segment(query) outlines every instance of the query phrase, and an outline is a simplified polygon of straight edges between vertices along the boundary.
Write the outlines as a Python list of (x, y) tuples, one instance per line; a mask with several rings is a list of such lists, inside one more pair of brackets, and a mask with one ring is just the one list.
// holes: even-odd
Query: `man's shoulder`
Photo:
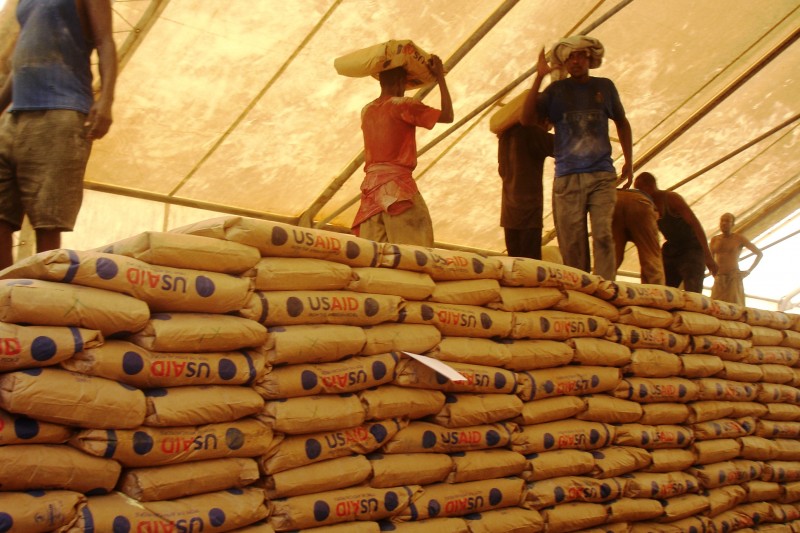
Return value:
[(610, 78), (594, 76), (590, 76), (590, 80), (594, 80), (597, 83), (609, 84), (614, 85), (614, 82)]
[(369, 107), (382, 105), (386, 105), (390, 106), (403, 104), (409, 102), (419, 102), (419, 101), (409, 97), (401, 96), (394, 96), (390, 97), (379, 97), (367, 103), (364, 107)]
[[(583, 82), (578, 82), (570, 77), (552, 82), (545, 90), (558, 91), (569, 91), (577, 88), (580, 86), (585, 86)], [(584, 83), (588, 86), (603, 90), (612, 89), (616, 89), (614, 82), (608, 78), (592, 76), (589, 76), (588, 81)]]
[(741, 245), (744, 245), (744, 243), (750, 242), (749, 239), (742, 234), (737, 232), (734, 232), (730, 235), (735, 238), (736, 242)]
[(395, 96), (387, 100), (390, 105), (404, 106), (402, 105), (425, 105), (421, 100), (410, 97), (404, 96)]
[(616, 85), (611, 79), (602, 77), (595, 77), (590, 77), (590, 82), (596, 87), (601, 90), (606, 91), (616, 91)]
[(664, 195), (665, 198), (669, 201), (680, 203), (685, 203), (685, 199), (678, 193), (674, 191), (661, 191)]

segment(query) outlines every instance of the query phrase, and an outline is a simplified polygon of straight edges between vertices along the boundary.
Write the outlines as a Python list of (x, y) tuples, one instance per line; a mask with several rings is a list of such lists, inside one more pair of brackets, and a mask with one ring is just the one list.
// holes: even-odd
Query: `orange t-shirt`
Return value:
[(411, 199), (418, 191), (416, 184), (412, 177), (412, 173), (417, 163), (415, 128), (419, 126), (431, 129), (438, 121), (441, 111), (430, 107), (415, 99), (406, 97), (377, 98), (364, 107), (361, 112), (365, 151), (365, 169), (366, 175), (361, 186), (361, 204), (352, 225), (355, 234), (358, 235), (358, 226), (365, 220), (382, 211), (392, 214), (399, 214), (412, 206)]

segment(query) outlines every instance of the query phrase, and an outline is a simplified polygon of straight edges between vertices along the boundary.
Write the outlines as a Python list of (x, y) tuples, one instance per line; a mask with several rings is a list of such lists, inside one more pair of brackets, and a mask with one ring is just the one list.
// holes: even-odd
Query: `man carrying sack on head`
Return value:
[(361, 117), (365, 151), (365, 177), (361, 187), (361, 203), (352, 225), (353, 233), (368, 240), (433, 247), (432, 218), (412, 176), (417, 163), (417, 152), (415, 134), (417, 125), (430, 129), (437, 123), (451, 123), (454, 117), (451, 99), (445, 80), (443, 63), (439, 57), (432, 55), (426, 65), (438, 85), (441, 96), (441, 110), (430, 107), (418, 100), (403, 96), (410, 80), (407, 69), (402, 66), (378, 72), (381, 89), (380, 96), (362, 108)]

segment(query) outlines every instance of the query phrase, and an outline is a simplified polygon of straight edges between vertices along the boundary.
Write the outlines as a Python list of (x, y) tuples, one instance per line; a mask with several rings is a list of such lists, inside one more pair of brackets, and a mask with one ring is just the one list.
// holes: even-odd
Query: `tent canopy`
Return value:
[[(720, 214), (731, 211), (737, 218), (737, 230), (771, 251), (756, 271), (769, 272), (772, 283), (757, 287), (748, 280), (748, 292), (770, 301), (788, 300), (798, 291), (797, 277), (777, 283), (772, 267), (786, 275), (783, 262), (792, 250), (798, 257), (800, 101), (795, 73), (800, 63), (800, 0), (706, 0), (570, 0), (292, 0), (114, 0), (114, 32), (121, 58), (112, 131), (94, 146), (86, 176), (87, 195), (76, 232), (65, 237), (65, 244), (89, 249), (146, 230), (164, 230), (225, 212), (345, 231), (355, 215), (363, 164), (359, 109), (380, 93), (375, 79), (338, 76), (332, 60), (348, 52), (392, 39), (409, 39), (445, 61), (457, 121), (418, 131), (419, 162), (415, 175), (432, 213), (437, 244), (497, 253), (504, 252), (503, 230), (499, 227), (500, 181), (497, 172), (497, 138), (488, 128), (490, 115), (531, 84), (538, 52), (565, 36), (584, 32), (601, 40), (606, 51), (602, 66), (591, 74), (614, 79), (633, 128), (635, 170), (654, 173), (662, 189), (674, 189), (688, 201), (709, 236), (717, 233)], [(639, 272), (634, 247), (626, 255), (622, 271)], [(438, 108), (438, 89), (416, 94)], [(545, 234), (553, 237), (551, 209), (545, 205)], [(6, 27), (16, 2), (10, 0), (2, 14)], [(551, 180), (545, 178), (545, 199), (551, 195)], [(618, 169), (622, 154), (614, 141)], [(552, 162), (548, 162), (544, 176), (552, 176)]]

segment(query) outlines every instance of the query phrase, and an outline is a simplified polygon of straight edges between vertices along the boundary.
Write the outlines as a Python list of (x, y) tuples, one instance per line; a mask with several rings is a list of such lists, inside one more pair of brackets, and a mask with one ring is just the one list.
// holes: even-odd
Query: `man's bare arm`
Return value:
[(624, 161), (621, 171), (620, 180), (623, 184), (623, 189), (629, 189), (633, 181), (632, 152), (632, 128), (626, 116), (622, 119), (615, 121), (618, 136), (623, 153)]
[(551, 72), (551, 68), (547, 62), (545, 56), (544, 48), (542, 48), (539, 54), (537, 65), (537, 73), (534, 79), (533, 84), (524, 102), (520, 120), (521, 124), (528, 126), (533, 126), (538, 124), (539, 120), (537, 109), (536, 110), (541, 84), (545, 76)]
[(86, 9), (94, 45), (98, 53), (101, 86), (99, 96), (90, 111), (87, 121), (89, 127), (88, 136), (90, 140), (102, 138), (108, 131), (112, 122), (112, 107), (117, 76), (117, 59), (116, 48), (112, 34), (112, 14), (110, 0), (85, 0), (84, 4)]
[(755, 255), (755, 259), (749, 269), (745, 272), (745, 276), (749, 275), (752, 272), (763, 257), (763, 252), (749, 240), (740, 234), (741, 244), (749, 250)]
[(716, 261), (714, 259), (709, 247), (707, 238), (703, 229), (699, 221), (685, 200), (678, 194), (673, 192), (669, 192), (667, 198), (671, 210), (683, 218), (691, 227), (698, 241), (703, 248), (706, 266), (712, 275), (716, 275), (718, 268)]
[(0, 114), (4, 111), (10, 106), (12, 99), (12, 75), (13, 74), (9, 73), (0, 89)]
[(452, 123), (454, 119), (454, 114), (451, 96), (446, 83), (443, 64), (441, 60), (438, 56), (432, 55), (429, 68), (432, 74), (436, 77), (440, 92), (441, 100), (441, 112), (437, 123)]

